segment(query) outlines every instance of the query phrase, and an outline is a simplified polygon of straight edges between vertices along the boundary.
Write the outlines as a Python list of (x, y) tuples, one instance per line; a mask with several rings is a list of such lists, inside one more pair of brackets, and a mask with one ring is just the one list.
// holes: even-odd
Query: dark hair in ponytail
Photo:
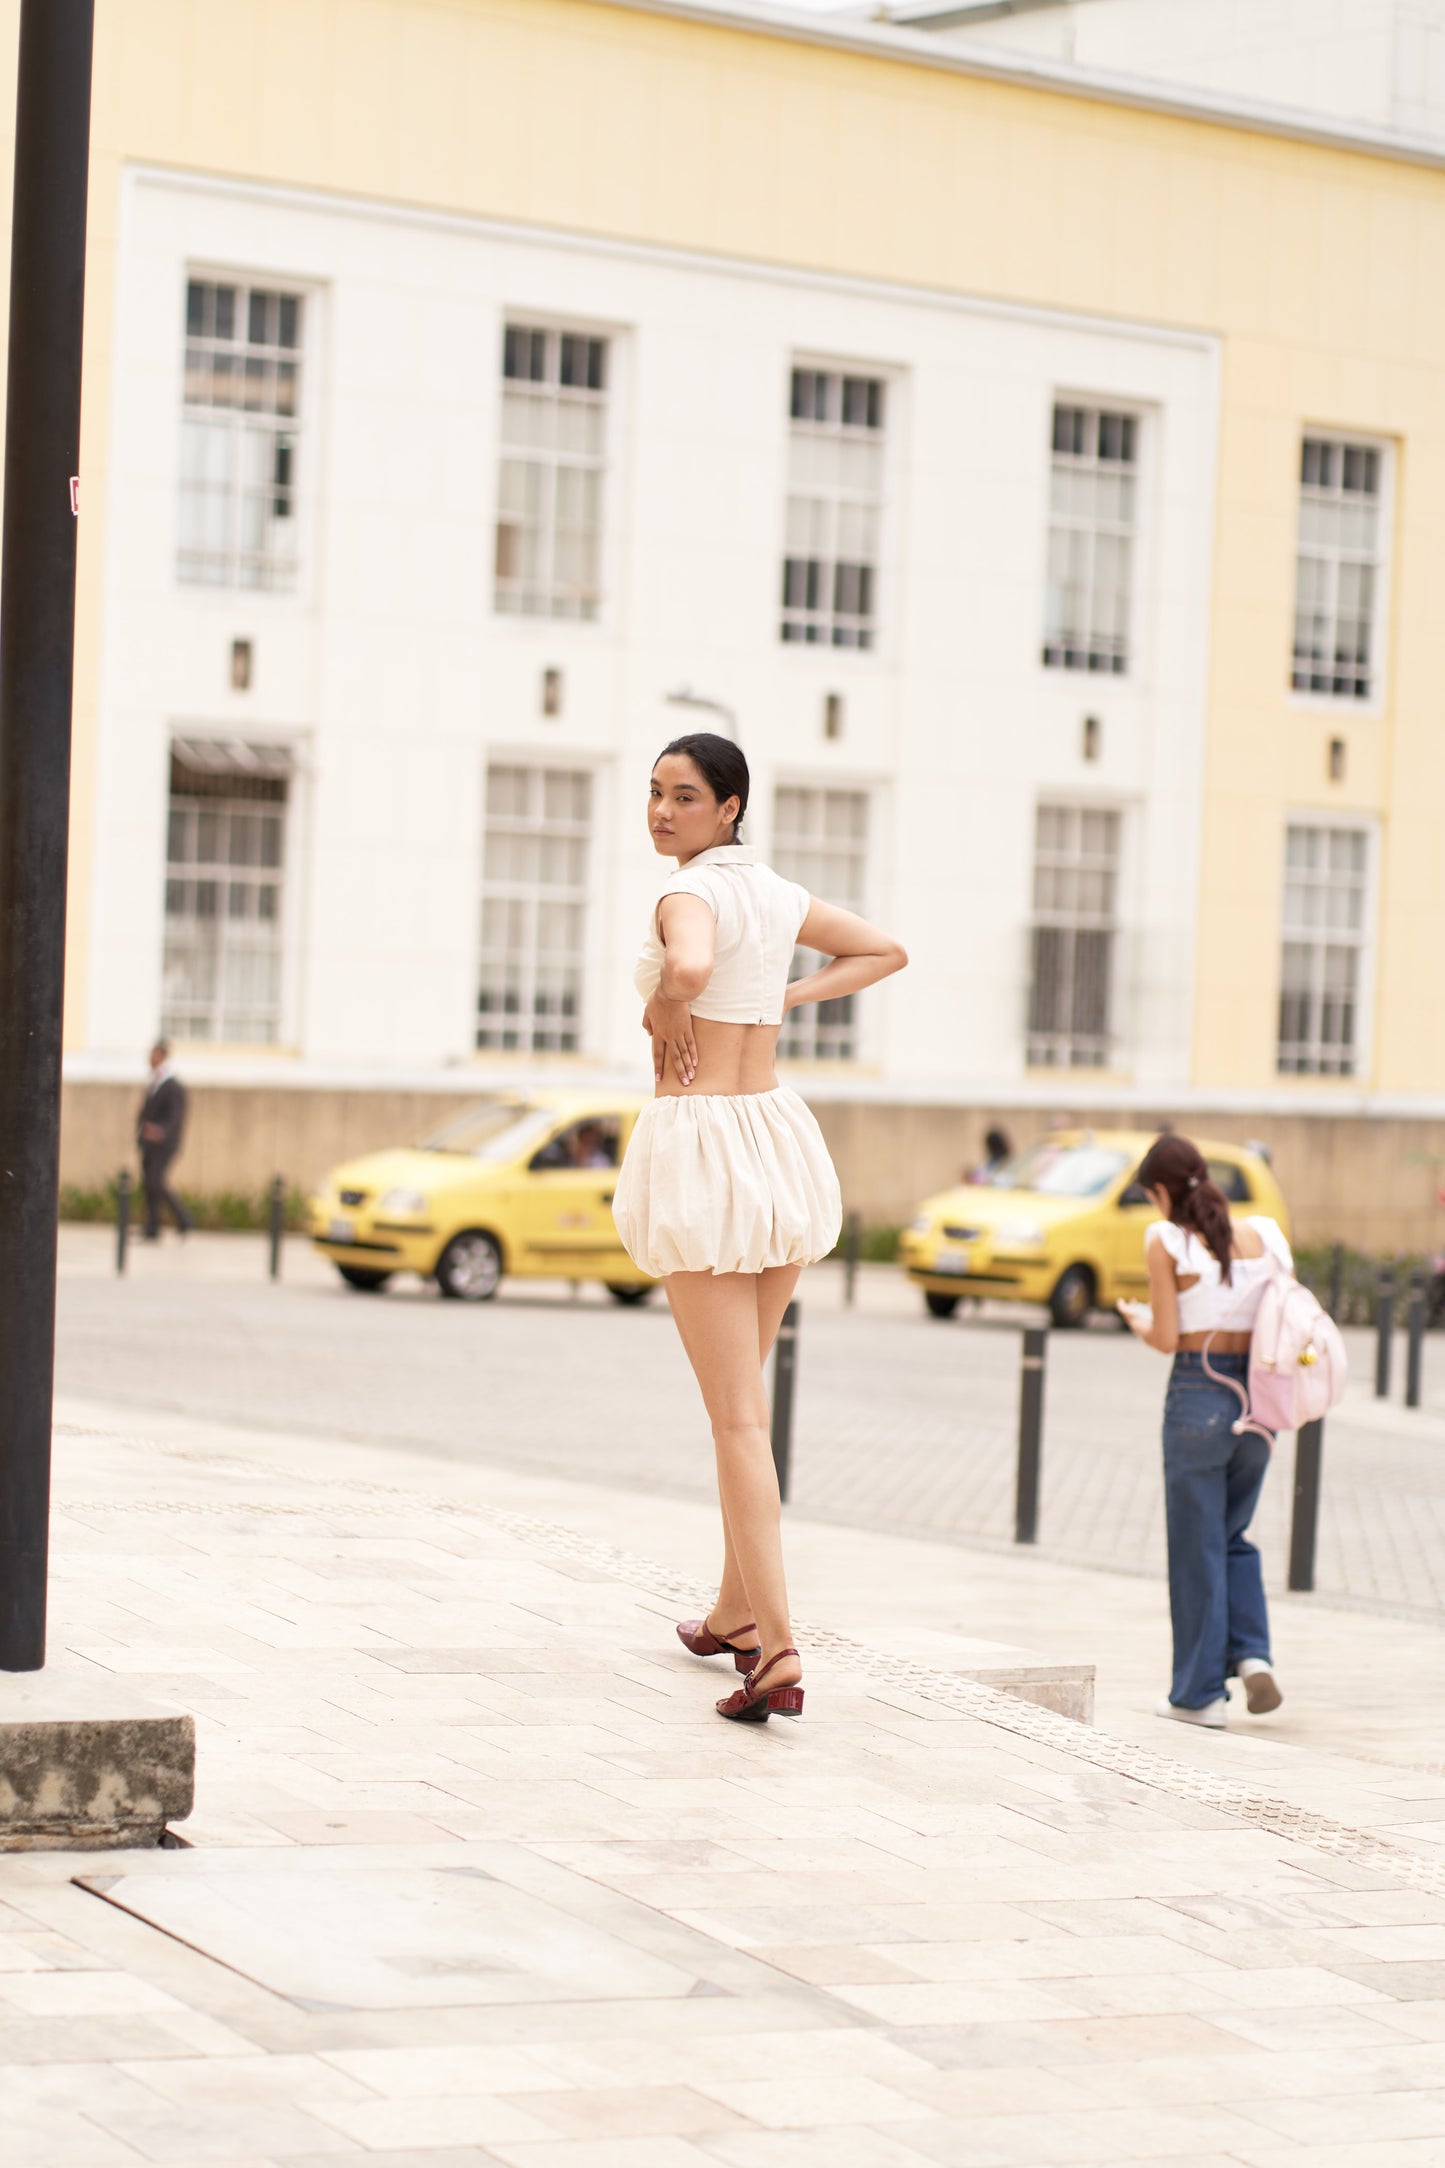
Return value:
[(715, 733), (699, 732), (682, 735), (668, 743), (657, 757), (684, 756), (692, 761), (712, 790), (720, 806), (735, 795), (740, 803), (730, 841), (740, 843), (742, 823), (748, 806), (750, 783), (748, 763), (739, 746), (731, 740)]
[(1171, 1222), (1197, 1234), (1219, 1263), (1223, 1284), (1231, 1284), (1233, 1225), (1224, 1194), (1209, 1176), (1207, 1163), (1195, 1145), (1183, 1136), (1165, 1134), (1155, 1141), (1139, 1167), (1136, 1179), (1146, 1188), (1162, 1187), (1169, 1193)]

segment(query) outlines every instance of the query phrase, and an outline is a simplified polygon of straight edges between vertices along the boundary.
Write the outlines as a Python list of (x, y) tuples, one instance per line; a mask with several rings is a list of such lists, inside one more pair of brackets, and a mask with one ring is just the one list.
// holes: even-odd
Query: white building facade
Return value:
[(694, 727), (736, 731), (754, 770), (748, 838), (817, 892), (873, 915), (907, 942), (914, 968), (850, 1006), (802, 1014), (784, 1043), (809, 1092), (943, 1100), (1085, 1094), (1180, 1094), (1189, 1085), (1219, 386), (1211, 337), (138, 167), (126, 174), (117, 279), (87, 1043), (70, 1057), (72, 1076), (127, 1074), (156, 1029), (176, 1040), (193, 1078), (326, 1082), (646, 1074), (631, 964), (660, 874), (643, 822), (649, 765), (666, 739)]

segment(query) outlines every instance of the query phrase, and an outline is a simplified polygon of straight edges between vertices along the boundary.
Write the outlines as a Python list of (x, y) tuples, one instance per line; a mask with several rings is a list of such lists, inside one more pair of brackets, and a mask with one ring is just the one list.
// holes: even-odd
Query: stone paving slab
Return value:
[[(642, 1516), (624, 1495), (343, 1444), (72, 1409), (57, 1441), (56, 1652), (197, 1718), (200, 1788), (184, 1851), (0, 1859), (0, 2095), (17, 2164), (228, 2161), (236, 2168), (363, 2161), (522, 2168), (914, 2168), (927, 2161), (991, 2168), (1148, 2161), (1334, 2168), (1445, 2160), (1445, 1854), (1434, 1840), (1441, 1783), (1312, 1737), (1308, 1703), (1294, 1738), (1073, 1724), (946, 1668), (952, 1603), (925, 1603), (930, 1546), (794, 1524), (795, 1581), (812, 1614), (805, 1722), (739, 1732), (710, 1713), (718, 1675), (677, 1648), (669, 1620), (698, 1573), (703, 1516), (666, 1500)], [(421, 1891), (491, 1891), (556, 1927), (545, 1995), (525, 1929), (505, 1945), (456, 1907), (429, 1920)], [(1041, 1603), (1040, 1562), (1007, 1561), (1046, 1625), (1070, 1602)], [(876, 1649), (859, 1629), (860, 1588), (895, 1644)], [(1395, 1649), (1396, 1622), (1366, 1618), (1354, 1630)], [(846, 1587), (855, 1615), (822, 1609)]]

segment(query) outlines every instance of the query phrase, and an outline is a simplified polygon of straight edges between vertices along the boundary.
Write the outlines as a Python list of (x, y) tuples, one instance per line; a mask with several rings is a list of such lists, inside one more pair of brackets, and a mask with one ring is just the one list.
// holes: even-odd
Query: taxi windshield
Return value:
[(1063, 1145), (1045, 1140), (1009, 1162), (993, 1176), (993, 1186), (1064, 1198), (1088, 1198), (1102, 1193), (1129, 1164), (1128, 1156), (1120, 1151), (1092, 1144)]
[(540, 1138), (556, 1120), (554, 1110), (513, 1101), (487, 1101), (468, 1109), (422, 1145), (424, 1150), (473, 1156), (484, 1161), (499, 1162), (520, 1154)]

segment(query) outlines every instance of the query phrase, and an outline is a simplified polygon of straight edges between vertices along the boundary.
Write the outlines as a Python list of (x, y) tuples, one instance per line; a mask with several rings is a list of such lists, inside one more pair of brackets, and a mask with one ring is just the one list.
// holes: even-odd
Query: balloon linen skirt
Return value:
[(646, 1103), (629, 1142), (614, 1196), (614, 1217), (623, 1246), (636, 1265), (654, 1278), (677, 1272), (748, 1273), (815, 1261), (831, 1252), (840, 1234), (842, 1211), (838, 1179), (815, 1118), (798, 1094), (781, 1086), (760, 1094), (663, 1096)]

